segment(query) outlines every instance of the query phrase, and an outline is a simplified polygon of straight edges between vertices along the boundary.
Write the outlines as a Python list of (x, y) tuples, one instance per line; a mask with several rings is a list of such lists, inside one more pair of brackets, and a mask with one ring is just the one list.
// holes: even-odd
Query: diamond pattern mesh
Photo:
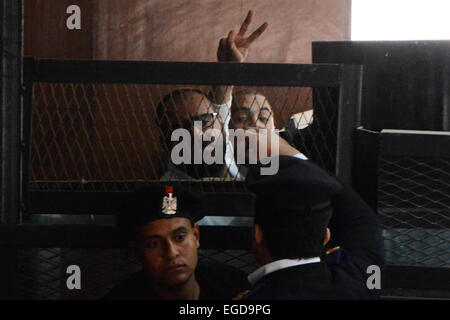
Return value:
[[(103, 183), (109, 182), (109, 192), (111, 185), (117, 184), (116, 191), (121, 191), (119, 184), (123, 182), (159, 180), (167, 168), (170, 137), (171, 131), (178, 128), (186, 128), (186, 119), (192, 119), (192, 104), (187, 98), (179, 99), (173, 96), (166, 100), (164, 114), (157, 116), (157, 106), (168, 93), (187, 86), (165, 85), (97, 84), (61, 83), (42, 83), (36, 82), (34, 88), (32, 131), (31, 168), (30, 189), (58, 189), (58, 183), (64, 183), (64, 189), (71, 185), (78, 190), (83, 190), (85, 186), (94, 182), (100, 191), (105, 191)], [(269, 118), (273, 117), (277, 129), (287, 128), (285, 137), (304, 153), (323, 166), (334, 172), (336, 140), (337, 99), (333, 95), (334, 89), (322, 89), (287, 87), (248, 87), (244, 89), (257, 91), (263, 95), (272, 108)], [(209, 86), (189, 86), (204, 93), (213, 100)], [(224, 175), (216, 175), (207, 171), (203, 177), (210, 176), (225, 180)], [(164, 119), (170, 122), (171, 130), (164, 130)], [(203, 113), (201, 103), (197, 102), (197, 114)], [(168, 107), (173, 103), (177, 105), (176, 113)], [(235, 92), (244, 88), (236, 87)], [(204, 96), (203, 101), (210, 101)]]
[[(141, 269), (140, 265), (128, 250), (124, 249), (78, 249), (56, 248), (21, 248), (19, 252), (18, 276), (19, 280), (19, 299), (55, 300), (68, 299), (100, 299), (114, 287), (135, 272)], [(199, 250), (199, 260), (227, 264), (248, 273), (254, 271), (257, 265), (253, 255), (246, 250)], [(65, 272), (70, 265), (76, 265), (80, 267), (81, 273), (81, 290), (68, 290), (66, 283), (67, 279), (70, 275)]]
[[(29, 190), (60, 191), (129, 191), (152, 181), (159, 181), (167, 171), (168, 155), (171, 149), (170, 134), (176, 128), (192, 129), (192, 118), (206, 114), (202, 103), (219, 100), (210, 86), (67, 83), (46, 83), (34, 82), (32, 117), (31, 166)], [(19, 252), (19, 297), (27, 299), (98, 299), (140, 267), (127, 250), (113, 249), (21, 248)], [(337, 88), (264, 87), (234, 87), (234, 93), (244, 89), (262, 94), (271, 107), (267, 121), (274, 121), (275, 128), (282, 129), (280, 134), (307, 156), (329, 170), (334, 172), (336, 153), (336, 129), (338, 106)], [(199, 259), (227, 264), (249, 273), (256, 269), (257, 264), (252, 254), (244, 250), (203, 250), (199, 250)], [(82, 290), (68, 290), (66, 284), (66, 267), (77, 264), (82, 270)], [(187, 87), (204, 92), (204, 97), (193, 105), (187, 96), (176, 97), (173, 92)], [(207, 172), (201, 178), (210, 192), (210, 181), (232, 181), (237, 179)], [(230, 130), (235, 125), (231, 118), (219, 119), (215, 116), (212, 126), (221, 120), (222, 126), (230, 119)], [(54, 222), (64, 223), (66, 217), (55, 212), (52, 218)], [(255, 116), (259, 120), (262, 113), (261, 108)], [(41, 220), (30, 207), (30, 214)], [(255, 122), (248, 125), (255, 126)]]
[(379, 181), (379, 200), (378, 208), (384, 230), (386, 257), (386, 262), (391, 264), (450, 268), (450, 160), (445, 158), (423, 159), (407, 157), (395, 158), (385, 158), (380, 158)]

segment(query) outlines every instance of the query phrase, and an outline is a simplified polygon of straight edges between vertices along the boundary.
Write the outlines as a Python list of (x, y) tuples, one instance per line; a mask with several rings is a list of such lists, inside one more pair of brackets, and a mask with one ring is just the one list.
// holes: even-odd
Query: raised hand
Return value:
[(220, 39), (219, 43), (219, 47), (217, 53), (218, 61), (225, 62), (243, 62), (248, 54), (249, 48), (254, 41), (260, 37), (262, 33), (266, 30), (268, 26), (267, 22), (264, 23), (249, 36), (245, 38), (245, 35), (253, 19), (254, 14), (252, 10), (250, 10), (245, 20), (242, 24), (238, 33), (236, 34), (234, 30), (231, 30), (228, 35), (228, 37)]

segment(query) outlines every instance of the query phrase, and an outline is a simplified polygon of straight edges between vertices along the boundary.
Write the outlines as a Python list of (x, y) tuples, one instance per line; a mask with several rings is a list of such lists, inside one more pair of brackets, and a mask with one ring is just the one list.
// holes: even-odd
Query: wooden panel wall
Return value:
[(250, 8), (255, 11), (254, 28), (267, 21), (270, 27), (253, 46), (247, 62), (304, 63), (311, 63), (311, 42), (319, 40), (346, 40), (350, 38), (350, 0), (279, 0), (275, 1), (259, 0), (172, 0), (168, 1), (122, 0), (94, 1), (96, 21), (93, 28), (94, 40), (94, 59), (189, 61), (216, 61), (216, 52), (219, 39), (227, 35), (230, 29), (238, 29)]
[[(93, 43), (92, 39), (93, 33), (92, 25), (94, 13), (92, 9), (94, 4), (89, 0), (24, 0), (24, 55), (44, 59), (93, 59)], [(78, 5), (81, 10), (81, 18), (82, 26), (81, 30), (68, 30), (66, 26), (66, 21), (69, 16), (66, 12), (67, 7), (73, 4)]]
[[(92, 89), (83, 86), (63, 85), (35, 84), (34, 99), (32, 161), (31, 180), (90, 180), (89, 165), (93, 151), (88, 125), (94, 105), (92, 101)], [(40, 59), (93, 59), (92, 40), (92, 4), (90, 0), (24, 0), (24, 56), (33, 56)], [(66, 13), (67, 7), (73, 4), (79, 5), (81, 12), (81, 30), (69, 30), (66, 25), (67, 18), (71, 15)]]

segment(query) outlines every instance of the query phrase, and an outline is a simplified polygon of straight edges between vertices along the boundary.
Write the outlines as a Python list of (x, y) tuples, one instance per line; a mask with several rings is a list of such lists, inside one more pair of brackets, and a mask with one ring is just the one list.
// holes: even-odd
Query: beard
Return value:
[[(187, 173), (191, 177), (195, 179), (200, 179), (208, 177), (226, 177), (228, 172), (226, 168), (225, 161), (226, 145), (225, 143), (217, 144), (214, 142), (207, 141), (203, 141), (201, 147), (202, 158), (201, 164), (194, 164), (194, 145), (195, 144), (191, 143), (191, 164), (184, 164), (176, 165), (177, 168)], [(206, 147), (212, 148), (214, 150), (212, 152), (208, 152), (215, 161), (211, 164), (206, 164), (203, 157)], [(217, 156), (221, 158), (216, 158), (214, 153), (218, 150), (223, 154)]]

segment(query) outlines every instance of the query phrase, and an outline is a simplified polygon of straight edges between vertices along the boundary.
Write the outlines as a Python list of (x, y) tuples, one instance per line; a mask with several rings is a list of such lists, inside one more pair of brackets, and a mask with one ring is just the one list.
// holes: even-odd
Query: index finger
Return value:
[(246, 32), (253, 19), (253, 12), (251, 9), (248, 13), (246, 18), (242, 24), (240, 29), (238, 33), (239, 36), (244, 36), (244, 35)]
[(248, 37), (248, 43), (250, 44), (256, 40), (258, 38), (259, 38), (262, 33), (267, 29), (269, 23), (265, 22), (256, 30)]

